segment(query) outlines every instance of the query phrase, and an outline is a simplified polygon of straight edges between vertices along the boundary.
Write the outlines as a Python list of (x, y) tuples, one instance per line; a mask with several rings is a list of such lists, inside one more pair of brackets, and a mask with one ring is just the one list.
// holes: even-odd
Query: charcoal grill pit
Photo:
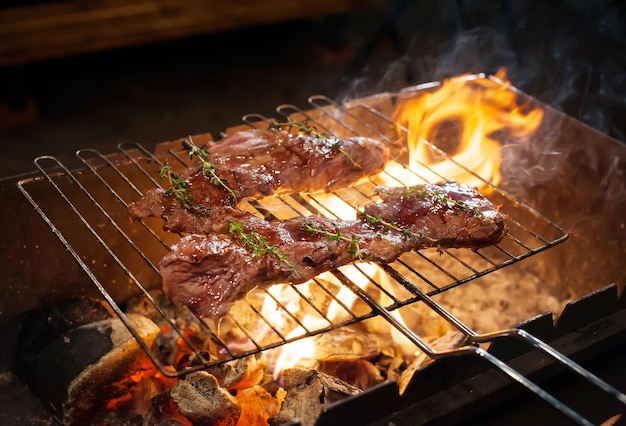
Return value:
[[(326, 294), (344, 312), (340, 320), (329, 317), (327, 308), (308, 298), (297, 285), (290, 287), (310, 312), (320, 318), (325, 325), (312, 328), (304, 326), (300, 313), (280, 302), (268, 290), (261, 293), (273, 298), (279, 310), (305, 329), (298, 337), (286, 337), (264, 316), (262, 306), (254, 295), (238, 307), (274, 332), (267, 338), (258, 338), (231, 314), (224, 319), (247, 340), (246, 344), (231, 345), (229, 341), (222, 340), (211, 325), (201, 321), (221, 349), (221, 359), (211, 360), (204, 357), (200, 349), (187, 342), (200, 364), (172, 372), (139, 336), (126, 317), (123, 305), (130, 295), (143, 295), (181, 337), (184, 333), (169, 318), (149, 292), (160, 285), (156, 263), (177, 237), (162, 231), (160, 221), (147, 220), (141, 225), (127, 221), (127, 206), (149, 188), (158, 185), (158, 168), (165, 160), (183, 167), (190, 163), (179, 141), (159, 145), (155, 154), (138, 145), (122, 144), (117, 154), (103, 155), (87, 148), (76, 152), (82, 166), (74, 171), (52, 157), (40, 157), (34, 161), (41, 174), (18, 181), (19, 189), (59, 239), (65, 248), (111, 306), (163, 374), (177, 376), (279, 347), (291, 342), (318, 335), (377, 316), (382, 316), (421, 350), (438, 360), (470, 355), (484, 359), (576, 422), (585, 425), (585, 419), (531, 381), (527, 374), (511, 368), (495, 355), (482, 348), (482, 344), (512, 336), (526, 343), (527, 348), (537, 348), (626, 405), (626, 396), (529, 333), (517, 328), (488, 333), (478, 333), (458, 319), (435, 299), (438, 295), (534, 256), (563, 243), (568, 237), (567, 232), (528, 204), (517, 199), (508, 192), (485, 183), (492, 191), (490, 198), (508, 213), (510, 229), (504, 241), (495, 247), (471, 251), (444, 250), (442, 255), (430, 249), (404, 255), (399, 261), (381, 268), (381, 275), (373, 276), (367, 267), (358, 265), (334, 271), (330, 276), (317, 279), (311, 284), (317, 291)], [(309, 99), (312, 109), (303, 110), (291, 105), (278, 106), (277, 113), (288, 120), (306, 120), (325, 132), (339, 136), (357, 135), (377, 138), (393, 145), (397, 137), (390, 113), (397, 100), (430, 89), (431, 84), (392, 94), (381, 94), (340, 105), (322, 96), (314, 96)], [(371, 188), (380, 183), (375, 177), (348, 190), (336, 191), (333, 195), (297, 194), (249, 203), (247, 208), (261, 215), (314, 213), (340, 218), (344, 209), (371, 200)], [(455, 328), (468, 336), (473, 344), (453, 351), (437, 352), (420, 336), (397, 319), (393, 312), (416, 304), (424, 304)], [(334, 289), (348, 288), (368, 308), (357, 312), (335, 296)], [(267, 126), (268, 118), (253, 114), (244, 116), (244, 127)], [(411, 171), (416, 179), (428, 180), (420, 175), (432, 176), (436, 173), (424, 163), (418, 171)], [(197, 135), (193, 139), (197, 145), (211, 139), (210, 135)], [(356, 272), (367, 283), (367, 287), (353, 281)], [(381, 303), (372, 294), (386, 294), (387, 303)], [(437, 155), (446, 155), (435, 146), (431, 147)], [(398, 159), (399, 168), (407, 169), (402, 159)], [(501, 83), (495, 78), (489, 77), (496, 85)], [(484, 76), (470, 76), (479, 79), (489, 78)], [(397, 177), (387, 176), (401, 184)], [(240, 129), (236, 126), (225, 133)], [(443, 181), (449, 177), (438, 175)]]

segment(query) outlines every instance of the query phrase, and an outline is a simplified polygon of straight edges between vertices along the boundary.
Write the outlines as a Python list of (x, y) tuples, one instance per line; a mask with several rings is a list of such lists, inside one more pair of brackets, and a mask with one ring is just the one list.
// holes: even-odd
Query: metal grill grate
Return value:
[[(154, 154), (136, 144), (121, 144), (117, 153), (105, 155), (88, 148), (77, 152), (82, 168), (72, 171), (52, 157), (39, 157), (34, 161), (42, 176), (21, 181), (19, 188), (71, 253), (161, 371), (168, 376), (175, 376), (258, 353), (304, 338), (318, 335), (380, 315), (432, 358), (470, 353), (484, 358), (576, 421), (584, 423), (582, 418), (531, 382), (477, 345), (504, 336), (516, 336), (553, 357), (626, 403), (626, 397), (522, 330), (509, 330), (483, 335), (477, 334), (434, 301), (432, 296), (468, 282), (554, 246), (568, 238), (564, 230), (534, 210), (486, 182), (490, 198), (508, 214), (509, 232), (499, 245), (476, 250), (422, 250), (405, 254), (392, 264), (381, 266), (364, 263), (346, 266), (301, 285), (283, 285), (252, 292), (246, 300), (238, 303), (218, 326), (194, 318), (217, 349), (218, 358), (209, 357), (170, 314), (169, 307), (151, 291), (161, 286), (157, 263), (178, 236), (163, 231), (161, 219), (148, 219), (134, 224), (128, 219), (127, 207), (148, 189), (160, 184), (158, 169), (165, 161), (183, 167), (190, 163), (179, 141), (160, 146)], [(292, 194), (247, 203), (242, 207), (265, 217), (288, 217), (301, 214), (319, 214), (333, 218), (344, 218), (372, 199), (372, 187), (381, 184), (407, 185), (406, 176), (410, 176), (411, 184), (450, 179), (424, 163), (410, 169), (401, 158), (384, 172), (352, 187), (329, 194)], [(311, 109), (303, 110), (291, 105), (280, 105), (276, 111), (283, 119), (312, 122), (319, 130), (342, 137), (355, 135), (372, 137), (393, 144), (399, 136), (390, 114), (397, 99), (413, 95), (415, 90), (391, 94), (387, 93), (340, 105), (320, 95), (309, 98)], [(175, 371), (165, 364), (154, 348), (145, 343), (126, 317), (124, 302), (129, 294), (139, 294), (182, 341), (191, 353), (195, 363)], [(469, 337), (472, 345), (448, 352), (436, 352), (419, 336), (400, 321), (393, 311), (414, 303), (424, 303), (454, 327)], [(243, 117), (243, 127), (265, 127), (269, 119), (251, 113)], [(431, 146), (432, 152), (477, 179), (482, 179), (453, 160), (435, 146)], [(298, 332), (286, 333), (283, 326), (276, 323), (276, 314)], [(283, 294), (291, 293), (296, 303), (285, 302)], [(206, 142), (201, 135), (194, 139), (196, 144)]]

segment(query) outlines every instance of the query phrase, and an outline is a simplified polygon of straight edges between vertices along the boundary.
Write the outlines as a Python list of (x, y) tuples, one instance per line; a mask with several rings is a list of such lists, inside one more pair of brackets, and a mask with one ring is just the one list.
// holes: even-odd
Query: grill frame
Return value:
[[(400, 301), (388, 294), (393, 303), (384, 305), (374, 299), (339, 271), (333, 272), (341, 286), (348, 288), (371, 308), (367, 314), (357, 315), (347, 308), (352, 318), (313, 330), (309, 330), (297, 337), (281, 338), (279, 342), (263, 345), (253, 341), (254, 349), (234, 352), (212, 332), (210, 325), (201, 321), (227, 355), (217, 360), (207, 360), (200, 351), (187, 341), (200, 364), (173, 372), (168, 369), (130, 326), (123, 309), (103, 283), (88, 256), (81, 252), (60, 228), (57, 222), (37, 199), (38, 195), (31, 190), (32, 185), (50, 185), (69, 208), (111, 257), (177, 333), (184, 339), (184, 330), (178, 329), (152, 297), (148, 289), (110, 246), (97, 228), (98, 224), (90, 223), (60, 187), (68, 183), (79, 190), (120, 235), (124, 236), (143, 261), (156, 273), (155, 263), (126, 235), (129, 231), (99, 203), (80, 180), (88, 173), (107, 186), (101, 178), (104, 170), (113, 170), (138, 196), (142, 191), (119, 170), (123, 167), (136, 167), (152, 185), (158, 185), (154, 171), (165, 154), (177, 160), (181, 166), (188, 164), (183, 150), (172, 149), (172, 144), (156, 155), (137, 144), (120, 144), (118, 154), (103, 155), (89, 148), (76, 152), (83, 165), (82, 169), (72, 171), (51, 156), (38, 157), (34, 162), (42, 175), (22, 180), (17, 184), (20, 190), (80, 265), (162, 373), (169, 376), (179, 376), (197, 370), (238, 359), (381, 315), (433, 359), (470, 353), (487, 359), (504, 372), (577, 421), (584, 423), (577, 415), (531, 382), (479, 347), (478, 343), (490, 342), (503, 337), (515, 336), (543, 351), (623, 401), (623, 395), (605, 384), (531, 335), (519, 329), (503, 330), (487, 334), (477, 334), (434, 301), (433, 296), (520, 261), (565, 241), (569, 237), (565, 230), (533, 209), (485, 181), (496, 194), (509, 202), (512, 210), (521, 211), (555, 233), (553, 237), (545, 237), (538, 231), (526, 226), (513, 215), (508, 221), (542, 243), (532, 247), (510, 232), (506, 238), (524, 249), (517, 254), (499, 245), (495, 248), (507, 259), (495, 262), (481, 253), (492, 248), (471, 251), (492, 266), (479, 270), (469, 267), (472, 273), (460, 279), (453, 274), (448, 274), (453, 281), (443, 287), (433, 283), (426, 277), (419, 277), (432, 288), (429, 292), (420, 289), (389, 265), (382, 268), (412, 295)], [(425, 303), (456, 328), (468, 336), (473, 344), (453, 351), (439, 352), (432, 349), (423, 339), (397, 321), (391, 312), (402, 307), (419, 302)], [(339, 106), (324, 96), (314, 96), (308, 99), (312, 110), (304, 111), (292, 105), (280, 105), (275, 111), (285, 118), (298, 121), (304, 119), (314, 123), (324, 132), (335, 133), (328, 123), (334, 124), (353, 134), (360, 134), (358, 130), (336, 118), (338, 112), (342, 118), (350, 117), (354, 108), (364, 108), (393, 125), (390, 118), (372, 110), (370, 102), (378, 96)], [(268, 122), (268, 118), (255, 114), (243, 116), (244, 126), (256, 126)], [(437, 83), (408, 89), (390, 97), (400, 98), (410, 93), (435, 87)], [(164, 250), (168, 244), (153, 225), (144, 226), (160, 241)], [(300, 200), (307, 200), (308, 210), (316, 203), (315, 196), (298, 195)], [(124, 207), (129, 203), (114, 189), (109, 192)], [(438, 267), (439, 263), (432, 261), (420, 251), (416, 255)], [(268, 212), (259, 204), (252, 204), (260, 214)], [(464, 261), (449, 250), (444, 250), (445, 255)], [(488, 78), (497, 83), (496, 78), (479, 75), (466, 78)], [(390, 137), (379, 133), (380, 138), (392, 144)], [(448, 156), (435, 146), (431, 145), (438, 155)], [(375, 283), (379, 291), (386, 292), (384, 286)], [(458, 165), (474, 176), (484, 181), (470, 170)], [(294, 291), (299, 293), (298, 286), (290, 286)], [(237, 131), (238, 126), (227, 131)], [(378, 132), (366, 123), (366, 127)]]
[[(97, 219), (88, 218), (84, 210), (92, 206), (112, 225), (114, 231), (118, 233), (154, 272), (158, 273), (157, 263), (146, 255), (130, 234), (132, 228), (126, 227), (107, 210), (112, 207), (102, 205), (79, 175), (92, 174), (125, 209), (128, 203), (112, 181), (114, 177), (102, 176), (108, 171), (114, 172), (139, 196), (142, 192), (133, 181), (140, 178), (130, 176), (121, 169), (131, 165), (149, 180), (151, 185), (161, 185), (154, 168), (163, 164), (165, 156), (151, 153), (139, 144), (120, 144), (118, 148), (122, 159), (115, 159), (91, 149), (81, 149), (76, 154), (84, 167), (79, 171), (71, 171), (54, 157), (44, 156), (36, 158), (35, 164), (43, 176), (18, 182), (18, 187), (85, 271), (103, 296), (130, 329), (131, 333), (138, 337), (126, 319), (123, 309), (102, 282), (93, 266), (84, 261), (85, 255), (66, 236), (36, 199), (31, 190), (32, 185), (48, 184), (77, 217), (97, 243), (103, 246), (108, 254), (124, 271), (148, 300), (155, 306), (165, 321), (184, 339), (183, 332), (167, 316), (150, 294), (148, 288), (134, 272), (128, 261), (121, 257), (97, 228)], [(310, 330), (295, 338), (281, 338), (279, 343), (266, 345), (254, 343), (255, 349), (231, 353), (223, 342), (219, 342), (229, 355), (216, 361), (205, 360), (192, 344), (187, 343), (203, 365), (196, 366), (193, 370), (241, 358), (298, 340), (362, 321), (379, 314), (381, 310), (391, 311), (466, 283), (494, 271), (538, 253), (562, 242), (568, 237), (567, 232), (534, 210), (520, 202), (509, 197), (510, 206), (517, 205), (556, 231), (556, 237), (545, 237), (510, 216), (508, 221), (516, 231), (523, 232), (540, 241), (538, 246), (532, 247), (524, 243), (523, 239), (509, 232), (505, 238), (517, 246), (521, 253), (514, 253), (506, 248), (502, 244), (495, 246), (505, 260), (493, 260), (492, 256), (483, 254), (487, 249), (472, 250), (474, 254), (487, 263), (487, 267), (478, 269), (467, 263), (452, 250), (443, 250), (444, 255), (454, 259), (469, 271), (466, 276), (459, 277), (441, 267), (440, 251), (433, 249), (420, 251), (413, 255), (448, 277), (450, 282), (444, 285), (438, 285), (413, 267), (405, 265), (416, 261), (399, 260), (417, 279), (421, 279), (429, 289), (419, 289), (392, 266), (386, 265), (382, 268), (411, 294), (401, 299), (387, 291), (379, 282), (370, 282), (379, 291), (385, 293), (392, 302), (385, 307), (371, 300), (372, 310), (366, 314), (355, 314), (349, 307), (343, 306), (351, 318), (337, 323), (327, 318), (328, 326)], [(351, 115), (350, 111), (321, 96), (312, 96), (308, 102), (324, 117), (329, 117), (354, 135), (358, 135), (357, 131), (336, 118), (329, 111), (329, 106), (345, 115)], [(330, 132), (329, 126), (308, 112), (291, 105), (282, 105), (276, 108), (278, 113), (290, 120), (307, 120), (326, 132)], [(296, 194), (292, 197), (305, 209), (312, 213), (324, 214), (337, 218), (333, 212), (326, 210), (316, 196)], [(177, 161), (180, 168), (190, 165), (184, 148), (167, 150), (168, 162)], [(268, 123), (271, 119), (257, 115), (247, 115), (242, 118), (247, 126), (253, 127)], [(168, 246), (156, 223), (144, 226), (166, 250)], [(78, 205), (70, 194), (73, 186), (81, 191), (91, 205), (85, 206)], [(271, 209), (255, 202), (250, 204), (256, 212), (268, 218), (272, 217)], [(165, 374), (172, 375), (146, 345), (146, 350), (159, 369)], [(347, 286), (350, 280), (345, 274), (337, 271), (335, 275), (342, 285)], [(392, 140), (384, 134), (378, 133), (379, 138), (391, 144)], [(361, 192), (361, 200), (368, 202), (372, 195)], [(177, 375), (189, 373), (190, 368), (178, 370)], [(67, 189), (62, 187), (68, 183), (59, 181), (66, 178), (70, 181)], [(364, 104), (368, 109), (383, 117), (381, 113)], [(318, 288), (323, 291), (325, 286), (316, 280)], [(295, 292), (299, 294), (298, 285), (291, 285)], [(282, 310), (289, 314), (289, 308), (279, 305)], [(356, 265), (357, 269), (365, 276), (362, 266)], [(450, 316), (457, 326), (462, 323)], [(262, 318), (270, 327), (272, 321)], [(421, 165), (426, 170), (434, 171), (426, 165)], [(297, 315), (291, 315), (295, 321), (299, 322)], [(322, 315), (319, 307), (311, 306)], [(358, 293), (358, 286), (351, 291)], [(293, 196), (279, 197), (284, 200)], [(341, 300), (332, 298), (341, 305)], [(440, 155), (447, 155), (439, 150)]]

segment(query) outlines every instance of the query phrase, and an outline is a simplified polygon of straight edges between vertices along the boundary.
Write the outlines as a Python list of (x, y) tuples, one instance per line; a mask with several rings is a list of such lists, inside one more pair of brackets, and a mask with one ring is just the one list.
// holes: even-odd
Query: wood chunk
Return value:
[(384, 371), (386, 379), (389, 380), (398, 381), (401, 374), (407, 367), (404, 357), (397, 355), (393, 357), (384, 358), (384, 361), (377, 365), (381, 371)]
[(326, 404), (360, 393), (361, 390), (323, 372), (295, 367), (284, 371), (283, 375), (286, 397), (277, 416), (271, 419), (270, 424), (274, 425), (297, 420), (303, 426), (313, 426), (317, 419), (324, 410)]
[(241, 414), (241, 409), (235, 397), (230, 394), (226, 389), (220, 387), (215, 377), (204, 371), (199, 371), (190, 374), (175, 384), (169, 392), (170, 398), (176, 405), (181, 414), (190, 420), (194, 425), (229, 426), (235, 426)]

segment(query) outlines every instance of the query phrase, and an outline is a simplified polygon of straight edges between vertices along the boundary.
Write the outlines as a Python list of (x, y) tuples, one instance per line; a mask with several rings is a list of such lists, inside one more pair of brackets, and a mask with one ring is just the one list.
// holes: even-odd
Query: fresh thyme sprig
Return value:
[(403, 228), (399, 227), (396, 223), (395, 217), (390, 221), (386, 221), (380, 216), (374, 216), (367, 213), (363, 213), (364, 217), (367, 222), (374, 226), (381, 225), (399, 232), (408, 237), (413, 235), (419, 239), (424, 239), (428, 240), (432, 242), (436, 242), (437, 240), (430, 237), (423, 233), (414, 233), (411, 229)]
[(226, 184), (224, 180), (218, 177), (215, 171), (215, 166), (208, 161), (208, 153), (204, 147), (197, 147), (192, 141), (190, 137), (188, 140), (183, 141), (183, 146), (188, 149), (188, 154), (191, 159), (196, 158), (201, 161), (201, 169), (206, 177), (210, 179), (211, 184), (221, 187), (226, 191), (231, 198), (233, 202), (237, 203), (237, 197), (233, 190)]
[(342, 147), (341, 146), (341, 141), (338, 139), (334, 139), (332, 143), (333, 148), (337, 149), (340, 153), (344, 155), (352, 165), (354, 167), (358, 169), (362, 169), (362, 168), (361, 164), (355, 161), (346, 150)]
[[(159, 169), (159, 175), (160, 179), (167, 179), (169, 183), (168, 187), (165, 191), (165, 195), (172, 195), (182, 203), (185, 209), (203, 215), (207, 215), (211, 212), (209, 208), (193, 203), (192, 197), (188, 192), (188, 183), (186, 179), (174, 173), (173, 169), (166, 161)], [(211, 184), (222, 187), (236, 204), (237, 200), (236, 194), (227, 186), (225, 182), (216, 175), (214, 165), (208, 161), (208, 154), (205, 149), (195, 146), (190, 139), (183, 141), (183, 145), (188, 151), (189, 157), (192, 159), (196, 158), (200, 160), (202, 173), (210, 179)]]
[(166, 161), (159, 169), (159, 175), (160, 179), (167, 179), (169, 184), (168, 188), (164, 191), (165, 195), (172, 195), (181, 202), (186, 210), (192, 211), (198, 214), (206, 216), (210, 213), (210, 209), (193, 203), (191, 195), (187, 193), (188, 182), (184, 178), (174, 173), (172, 168)]
[(303, 230), (310, 233), (322, 235), (326, 237), (331, 241), (344, 241), (349, 243), (348, 253), (349, 253), (357, 260), (362, 260), (366, 257), (366, 253), (359, 247), (359, 241), (363, 238), (356, 234), (352, 233), (349, 237), (342, 234), (340, 231), (335, 233), (328, 231), (323, 225), (316, 225), (310, 222), (305, 221), (302, 226)]
[(274, 256), (279, 260), (280, 264), (283, 264), (293, 269), (294, 265), (287, 260), (289, 254), (281, 252), (277, 244), (270, 244), (266, 238), (255, 231), (247, 232), (245, 231), (243, 222), (237, 221), (239, 222), (228, 221), (228, 232), (237, 235), (242, 241), (244, 246), (250, 248), (253, 257), (258, 258), (267, 255)]
[(330, 146), (345, 156), (355, 168), (362, 169), (361, 165), (351, 157), (349, 153), (341, 146), (341, 140), (337, 138), (328, 136), (325, 132), (321, 132), (314, 126), (309, 124), (307, 120), (301, 121), (293, 121), (283, 122), (273, 121), (269, 123), (269, 129), (282, 129), (290, 133), (292, 129), (296, 129), (300, 133), (305, 134), (312, 137), (329, 141)]
[(269, 129), (285, 130), (290, 133), (292, 129), (296, 129), (300, 133), (308, 135), (315, 138), (324, 139), (329, 139), (329, 137), (326, 133), (318, 131), (318, 129), (314, 126), (309, 124), (307, 120), (301, 121), (291, 121), (283, 122), (273, 121), (269, 123)]
[(462, 201), (452, 199), (447, 193), (439, 190), (432, 190), (425, 188), (418, 188), (414, 187), (412, 188), (407, 188), (402, 192), (402, 196), (406, 196), (412, 199), (419, 197), (423, 198), (427, 196), (431, 196), (438, 200), (441, 203), (447, 206), (451, 206), (456, 207), (466, 212), (475, 214), (478, 218), (484, 218), (484, 213), (477, 207), (468, 205)]

